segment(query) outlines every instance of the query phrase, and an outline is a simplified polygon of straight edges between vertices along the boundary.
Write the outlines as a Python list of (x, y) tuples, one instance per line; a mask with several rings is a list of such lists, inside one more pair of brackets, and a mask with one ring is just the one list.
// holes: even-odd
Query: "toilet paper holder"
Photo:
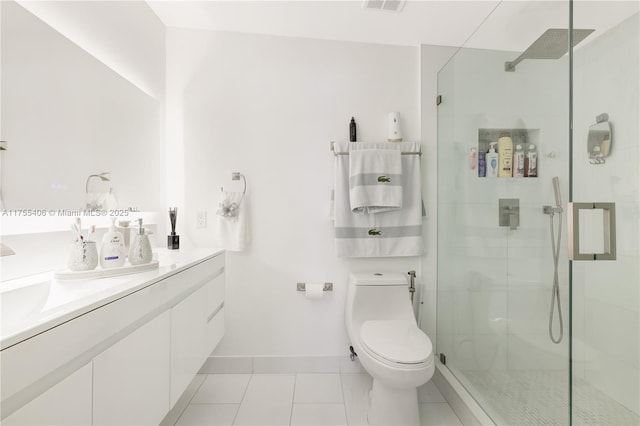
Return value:
[[(323, 285), (323, 291), (333, 291), (333, 283), (329, 282), (325, 282)], [(296, 286), (296, 290), (299, 291), (306, 291), (306, 283), (302, 282), (298, 282)]]

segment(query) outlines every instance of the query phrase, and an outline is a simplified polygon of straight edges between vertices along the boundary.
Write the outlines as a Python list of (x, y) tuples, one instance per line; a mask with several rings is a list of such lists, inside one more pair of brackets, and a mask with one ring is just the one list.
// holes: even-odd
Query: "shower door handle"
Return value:
[(569, 259), (574, 261), (581, 260), (616, 260), (616, 238), (615, 203), (592, 202), (568, 203), (568, 239)]

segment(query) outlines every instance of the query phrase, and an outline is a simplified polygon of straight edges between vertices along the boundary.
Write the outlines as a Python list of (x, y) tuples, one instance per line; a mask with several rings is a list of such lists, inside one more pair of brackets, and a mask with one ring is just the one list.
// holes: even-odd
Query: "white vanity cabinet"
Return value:
[[(175, 404), (210, 354), (219, 342), (224, 332), (224, 297), (225, 285), (224, 274), (209, 274), (204, 280), (200, 288), (172, 308), (171, 313), (171, 407)], [(224, 266), (219, 263), (213, 267), (211, 271), (218, 271)]]
[(72, 374), (9, 416), (2, 420), (2, 425), (38, 425), (61, 426), (85, 426), (92, 423), (92, 363), (88, 363)]
[(165, 312), (136, 330), (94, 358), (93, 363), (93, 425), (158, 425), (169, 409), (169, 394), (170, 384), (168, 372), (170, 367), (169, 357), (170, 345), (170, 313)]
[(224, 251), (209, 251), (194, 258), (186, 252), (170, 254), (178, 259), (154, 275), (141, 275), (127, 292), (121, 293), (101, 304), (4, 349), (0, 352), (1, 386), (0, 424), (71, 425), (157, 425), (171, 409), (224, 334)]

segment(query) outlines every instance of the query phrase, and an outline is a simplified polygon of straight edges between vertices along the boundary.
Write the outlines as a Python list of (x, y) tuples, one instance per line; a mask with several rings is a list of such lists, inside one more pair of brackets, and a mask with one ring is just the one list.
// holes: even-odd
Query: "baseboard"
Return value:
[(470, 425), (495, 426), (495, 424), (482, 409), (466, 390), (458, 381), (449, 370), (436, 359), (436, 368), (432, 380), (438, 389), (447, 401), (452, 409), (464, 425)]
[(202, 384), (205, 379), (205, 376), (197, 374), (182, 395), (178, 400), (174, 406), (160, 423), (160, 426), (173, 426), (178, 420), (189, 404), (191, 400)]
[(257, 356), (253, 357), (241, 356), (210, 356), (199, 371), (200, 374), (274, 374), (317, 373), (364, 373), (365, 371), (358, 360), (351, 361), (348, 356), (289, 356), (285, 357), (269, 356)]

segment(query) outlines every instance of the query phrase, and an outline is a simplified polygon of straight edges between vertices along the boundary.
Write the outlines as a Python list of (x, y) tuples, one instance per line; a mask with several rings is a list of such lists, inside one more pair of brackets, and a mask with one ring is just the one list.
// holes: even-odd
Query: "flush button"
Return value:
[(383, 276), (383, 274), (381, 273), (374, 273), (374, 276)]

